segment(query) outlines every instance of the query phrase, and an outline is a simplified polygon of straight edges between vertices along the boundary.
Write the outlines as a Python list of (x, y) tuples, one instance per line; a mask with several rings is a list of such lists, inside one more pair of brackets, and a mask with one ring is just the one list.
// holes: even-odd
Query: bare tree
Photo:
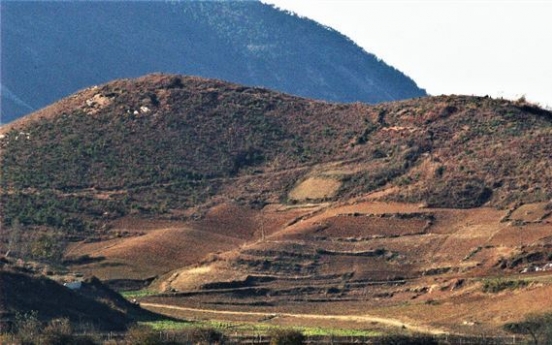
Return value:
[(8, 241), (7, 248), (5, 255), (5, 257), (7, 257), (13, 252), (20, 254), (21, 250), (20, 246), (22, 233), (22, 229), (21, 225), (17, 219), (14, 219), (11, 224)]

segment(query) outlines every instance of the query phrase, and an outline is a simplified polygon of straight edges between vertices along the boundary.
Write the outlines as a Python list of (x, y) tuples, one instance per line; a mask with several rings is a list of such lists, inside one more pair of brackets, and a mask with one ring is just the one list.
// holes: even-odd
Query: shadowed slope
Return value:
[(130, 303), (114, 292), (105, 287), (95, 278), (86, 279), (79, 290), (72, 290), (48, 278), (26, 274), (8, 270), (0, 270), (0, 282), (3, 292), (0, 315), (4, 315), (4, 321), (8, 320), (13, 321), (17, 313), (24, 314), (36, 311), (38, 317), (42, 322), (57, 318), (67, 318), (78, 327), (108, 331), (121, 331), (126, 329), (128, 325), (135, 322), (135, 317), (140, 315), (145, 316), (151, 314)]

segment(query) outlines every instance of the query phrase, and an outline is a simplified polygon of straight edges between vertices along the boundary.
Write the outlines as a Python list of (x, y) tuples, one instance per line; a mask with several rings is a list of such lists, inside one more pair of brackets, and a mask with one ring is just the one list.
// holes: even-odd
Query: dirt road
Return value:
[(184, 307), (163, 304), (151, 303), (140, 303), (140, 307), (149, 308), (167, 309), (185, 311), (207, 313), (218, 315), (256, 316), (268, 318), (281, 317), (286, 317), (300, 319), (315, 319), (357, 322), (365, 322), (370, 323), (374, 322), (389, 326), (399, 327), (422, 333), (439, 334), (445, 334), (446, 332), (437, 328), (408, 324), (399, 320), (366, 315), (330, 315), (308, 314), (280, 313), (247, 312), (239, 311), (232, 311), (205, 309)]

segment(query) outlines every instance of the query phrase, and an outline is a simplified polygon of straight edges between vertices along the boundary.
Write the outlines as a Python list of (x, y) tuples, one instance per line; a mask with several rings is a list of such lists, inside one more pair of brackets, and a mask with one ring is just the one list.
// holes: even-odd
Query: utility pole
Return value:
[(264, 210), (263, 212), (264, 206), (260, 209), (261, 217), (261, 225), (260, 223), (261, 231), (261, 242), (264, 242), (265, 240), (264, 223)]
[(518, 224), (519, 233), (520, 249), (524, 248), (523, 247), (523, 233), (521, 224)]

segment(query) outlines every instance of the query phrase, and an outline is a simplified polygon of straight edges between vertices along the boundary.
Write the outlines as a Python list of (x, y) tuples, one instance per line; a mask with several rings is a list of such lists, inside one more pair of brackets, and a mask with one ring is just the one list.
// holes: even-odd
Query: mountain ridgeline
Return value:
[(0, 5), (2, 16), (1, 28), (2, 96), (1, 122), (7, 123), (23, 115), (39, 109), (83, 88), (121, 78), (129, 78), (157, 72), (193, 75), (226, 80), (249, 85), (256, 85), (305, 97), (330, 101), (375, 103), (424, 96), (426, 92), (418, 87), (411, 79), (359, 47), (346, 37), (313, 21), (282, 11), (258, 1), (45, 1), (3, 1)]
[[(305, 99), (267, 90), (196, 77), (156, 74), (131, 80), (120, 80), (84, 90), (31, 115), (1, 127), (2, 221), (6, 226), (45, 227), (61, 229), (76, 236), (85, 236), (123, 216), (175, 218), (201, 217), (202, 208), (225, 199), (257, 209), (271, 202), (290, 204), (349, 200), (376, 191), (387, 191), (381, 195), (387, 200), (424, 203), (431, 207), (471, 208), (486, 205), (501, 207), (517, 203), (551, 200), (552, 113), (527, 103), (468, 96), (431, 97), (371, 106), (363, 104), (335, 104)], [(325, 194), (318, 193), (323, 184), (312, 194), (300, 194), (297, 189), (314, 181), (325, 181), (332, 186)]]

